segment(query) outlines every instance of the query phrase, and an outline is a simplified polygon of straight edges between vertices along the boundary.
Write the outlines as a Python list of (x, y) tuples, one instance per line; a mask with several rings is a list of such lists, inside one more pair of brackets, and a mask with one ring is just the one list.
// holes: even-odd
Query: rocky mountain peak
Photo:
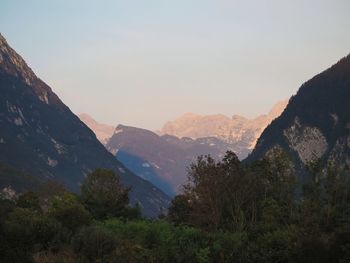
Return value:
[(167, 134), (176, 136), (180, 138), (187, 137), (194, 139), (209, 137), (214, 137), (233, 145), (238, 155), (244, 158), (249, 151), (254, 147), (257, 139), (268, 124), (274, 119), (279, 116), (286, 106), (288, 101), (284, 100), (275, 105), (268, 114), (258, 116), (257, 118), (251, 119), (246, 118), (240, 115), (233, 115), (232, 118), (221, 114), (211, 115), (206, 115), (186, 114), (181, 116), (173, 121), (166, 123), (159, 133), (159, 134), (163, 135)]
[(102, 144), (106, 144), (107, 143), (109, 138), (113, 135), (115, 129), (113, 126), (105, 124), (102, 124), (98, 122), (89, 115), (85, 113), (81, 113), (83, 114), (79, 114), (78, 116), (82, 122), (84, 122), (95, 134), (97, 138)]
[(36, 77), (34, 73), (31, 69), (26, 63), (23, 58), (16, 53), (9, 45), (4, 37), (0, 34), (0, 71), (2, 71), (7, 74), (13, 75), (13, 76), (21, 78), (26, 84), (31, 85), (32, 85), (34, 80), (36, 80)]
[(3, 42), (6, 42), (6, 40), (0, 32), (0, 44), (1, 46)]
[(23, 58), (13, 49), (11, 47), (3, 36), (1, 34), (0, 39), (0, 74), (2, 74), (16, 78), (24, 82), (28, 86), (36, 93), (38, 97), (43, 103), (48, 104), (52, 103), (60, 106), (65, 107), (59, 98), (54, 94), (49, 86), (37, 77), (31, 68), (27, 64)]

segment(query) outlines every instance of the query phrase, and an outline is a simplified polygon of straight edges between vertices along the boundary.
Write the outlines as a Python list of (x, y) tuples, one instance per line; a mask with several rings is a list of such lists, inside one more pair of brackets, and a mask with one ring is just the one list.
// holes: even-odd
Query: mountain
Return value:
[(317, 161), (321, 163), (321, 167), (332, 166), (339, 168), (347, 168), (350, 164), (350, 112), (349, 108), (350, 102), (350, 55), (348, 55), (330, 68), (317, 75), (302, 85), (296, 95), (291, 98), (288, 105), (282, 115), (271, 123), (262, 134), (253, 152), (246, 160), (251, 161), (267, 156), (275, 150), (282, 151), (288, 153), (295, 168), (305, 174), (307, 164)]
[(81, 113), (83, 114), (79, 114), (78, 116), (82, 122), (84, 122), (95, 134), (97, 138), (101, 143), (105, 145), (113, 134), (115, 129), (115, 127), (108, 125), (99, 123), (92, 118), (92, 117), (85, 113)]
[[(78, 191), (81, 182), (87, 174), (97, 168), (105, 168), (114, 170), (120, 177), (124, 184), (132, 187), (131, 198), (132, 203), (140, 202), (143, 213), (147, 216), (157, 216), (161, 210), (169, 205), (169, 197), (150, 183), (129, 172), (126, 168), (111, 155), (97, 139), (93, 132), (82, 122), (70, 110), (58, 97), (51, 88), (35, 75), (22, 58), (9, 46), (4, 37), (0, 34), (0, 128), (0, 168), (5, 167), (0, 172), (2, 186), (10, 184), (13, 179), (12, 174), (18, 178), (28, 178), (27, 173), (40, 181), (51, 179), (62, 182), (72, 191)], [(5, 173), (12, 170), (10, 174)]]
[(244, 159), (251, 151), (254, 147), (257, 139), (268, 124), (270, 124), (272, 120), (279, 116), (284, 109), (288, 101), (282, 101), (277, 103), (269, 113), (253, 119), (249, 119), (238, 115), (235, 115), (231, 118), (221, 114), (215, 115), (204, 115), (204, 116), (191, 113), (187, 113), (173, 121), (166, 123), (163, 128), (158, 133), (162, 135), (167, 134), (176, 136), (180, 138), (185, 137), (193, 138), (194, 139), (206, 137), (214, 137), (232, 145), (234, 152), (238, 155), (240, 159)]
[[(167, 123), (160, 132), (154, 132), (144, 129), (120, 125), (115, 130), (113, 134), (109, 140), (103, 139), (105, 146), (113, 155), (131, 171), (142, 178), (152, 183), (169, 195), (173, 196), (181, 190), (181, 186), (186, 182), (187, 176), (187, 167), (200, 155), (206, 155), (210, 154), (214, 159), (220, 160), (228, 150), (233, 151), (237, 154), (240, 159), (244, 159), (250, 153), (262, 131), (266, 126), (282, 112), (288, 101), (282, 101), (275, 105), (269, 113), (250, 120), (246, 118), (236, 115), (231, 118), (221, 115), (202, 116), (190, 113), (188, 113), (174, 121)], [(94, 120), (86, 114), (78, 116), (96, 133), (98, 137), (107, 125), (101, 124)]]
[(209, 154), (216, 159), (221, 159), (227, 150), (231, 150), (231, 145), (213, 137), (202, 138), (198, 139), (184, 138), (180, 139), (174, 136), (166, 135), (160, 136), (153, 132), (143, 129), (119, 125), (115, 130), (114, 134), (106, 145), (106, 148), (115, 155), (117, 159), (133, 172), (157, 186), (168, 194), (172, 196), (181, 190), (181, 185), (185, 183), (187, 178), (186, 168), (200, 155), (205, 155)]

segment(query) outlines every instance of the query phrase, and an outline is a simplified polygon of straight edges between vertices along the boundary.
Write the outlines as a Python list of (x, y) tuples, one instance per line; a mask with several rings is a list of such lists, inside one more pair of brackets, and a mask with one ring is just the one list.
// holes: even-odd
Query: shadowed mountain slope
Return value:
[(155, 133), (148, 130), (120, 125), (116, 129), (114, 134), (106, 146), (109, 151), (113, 153), (116, 157), (120, 161), (136, 174), (154, 184), (170, 195), (173, 195), (181, 190), (181, 186), (186, 182), (187, 176), (187, 167), (200, 155), (205, 155), (209, 154), (214, 158), (218, 160), (222, 158), (226, 151), (231, 149), (230, 145), (216, 138), (202, 138), (198, 139), (184, 138), (180, 139), (174, 136), (166, 135), (160, 136)]
[(316, 161), (321, 163), (322, 167), (329, 166), (333, 166), (339, 168), (347, 168), (350, 164), (350, 112), (349, 108), (350, 102), (350, 55), (348, 55), (330, 68), (317, 75), (302, 85), (296, 95), (291, 98), (288, 105), (282, 115), (271, 123), (262, 134), (253, 152), (247, 159), (247, 161), (255, 160), (263, 157), (275, 149), (281, 149), (289, 154), (292, 158), (293, 163), (296, 169), (305, 172), (307, 165)]
[[(38, 78), (19, 55), (9, 46), (4, 37), (0, 35), (0, 155), (0, 164), (15, 169), (18, 173), (31, 174), (41, 181), (51, 179), (63, 182), (70, 190), (79, 191), (80, 184), (86, 175), (97, 168), (105, 168), (114, 170), (121, 178), (124, 184), (132, 187), (131, 203), (140, 202), (144, 214), (148, 216), (156, 216), (169, 202), (168, 196), (148, 182), (138, 177), (130, 172), (108, 152), (96, 138), (95, 134), (82, 122), (70, 110), (57, 96), (48, 85)], [(1, 183), (6, 185), (6, 180), (2, 179)]]

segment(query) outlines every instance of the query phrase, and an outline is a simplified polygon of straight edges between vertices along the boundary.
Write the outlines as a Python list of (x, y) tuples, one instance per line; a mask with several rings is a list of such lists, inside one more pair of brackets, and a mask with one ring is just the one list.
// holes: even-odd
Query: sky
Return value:
[(38, 76), (46, 82), (75, 113), (87, 113), (99, 121), (113, 125), (122, 124), (157, 130), (165, 123), (187, 112), (202, 114), (224, 114), (230, 116), (237, 114), (252, 117), (265, 113), (278, 101), (285, 99), (296, 93), (301, 84), (350, 53), (350, 0), (151, 0), (6, 0), (0, 0), (0, 31), (16, 51), (23, 57)]

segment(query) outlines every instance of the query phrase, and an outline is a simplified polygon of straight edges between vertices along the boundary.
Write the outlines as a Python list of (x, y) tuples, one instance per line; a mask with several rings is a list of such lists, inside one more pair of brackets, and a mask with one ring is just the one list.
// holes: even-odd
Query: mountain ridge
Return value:
[(350, 163), (350, 139), (349, 135), (350, 127), (350, 116), (348, 109), (350, 102), (350, 55), (347, 55), (329, 68), (316, 75), (302, 85), (296, 94), (291, 98), (290, 102), (284, 112), (267, 127), (260, 137), (256, 146), (252, 153), (246, 160), (250, 161), (262, 158), (270, 151), (274, 149), (279, 148), (288, 153), (291, 157), (296, 169), (300, 170), (302, 174), (306, 174), (307, 167), (310, 163), (317, 162), (321, 162), (324, 168), (330, 165), (343, 168)]
[(95, 134), (97, 138), (101, 143), (105, 145), (113, 134), (115, 129), (116, 128), (112, 126), (107, 124), (103, 124), (98, 122), (93, 118), (89, 115), (85, 113), (82, 113), (78, 114), (79, 119), (89, 127)]
[(246, 157), (249, 151), (253, 149), (258, 138), (267, 125), (274, 119), (279, 116), (286, 106), (289, 101), (285, 100), (277, 103), (273, 107), (267, 114), (260, 115), (255, 118), (250, 119), (239, 115), (233, 115), (231, 118), (222, 114), (208, 115), (200, 115), (192, 113), (187, 113), (177, 118), (173, 121), (167, 122), (160, 131), (156, 132), (161, 135), (167, 134), (172, 135), (180, 138), (185, 137), (189, 137), (194, 139), (206, 137), (216, 137), (226, 142), (236, 146), (236, 152), (242, 159)]
[[(235, 141), (230, 141), (226, 137), (216, 133), (206, 133), (207, 137), (202, 137), (194, 138), (189, 136), (180, 138), (174, 135), (164, 134), (160, 132), (155, 132), (145, 129), (119, 124), (115, 129), (112, 136), (104, 144), (108, 151), (109, 151), (130, 170), (139, 176), (151, 182), (171, 196), (181, 192), (181, 187), (186, 181), (186, 168), (200, 155), (206, 155), (210, 154), (215, 160), (221, 160), (226, 151), (234, 151), (240, 159), (243, 159), (249, 154), (252, 144), (261, 130), (285, 108), (286, 100), (278, 103), (270, 110), (268, 114), (261, 115), (252, 120), (246, 118), (238, 115), (234, 115), (230, 118), (222, 114), (211, 115), (207, 124), (212, 125), (212, 117), (219, 123), (225, 122), (227, 127), (237, 133), (242, 133), (241, 137), (246, 136), (246, 141), (242, 140), (238, 135)], [(104, 126), (86, 114), (80, 119), (86, 123), (97, 134), (100, 132), (98, 128)], [(191, 127), (196, 124), (196, 120), (208, 117), (192, 113), (185, 113), (186, 120), (185, 124)]]
[(104, 168), (111, 169), (120, 176), (123, 184), (132, 187), (131, 198), (132, 203), (140, 203), (144, 214), (153, 217), (157, 216), (169, 204), (170, 198), (153, 185), (131, 173), (107, 151), (101, 143), (97, 140), (95, 135), (58, 97), (49, 86), (36, 76), (20, 55), (11, 48), (3, 36), (0, 36), (0, 88), (2, 96), (0, 98), (0, 163), (11, 167), (15, 167), (19, 172), (31, 174), (43, 181), (52, 179), (64, 183), (70, 190), (79, 191), (80, 184), (86, 175), (97, 168)]
[(145, 179), (150, 181), (168, 194), (172, 196), (181, 191), (181, 186), (186, 182), (187, 174), (186, 168), (200, 155), (205, 155), (210, 154), (214, 158), (218, 160), (222, 158), (227, 150), (232, 150), (230, 145), (216, 138), (202, 138), (198, 139), (184, 138), (178, 138), (174, 136), (168, 135), (159, 136), (154, 132), (144, 129), (123, 125), (118, 125), (113, 135), (105, 146), (120, 161), (136, 174)]

